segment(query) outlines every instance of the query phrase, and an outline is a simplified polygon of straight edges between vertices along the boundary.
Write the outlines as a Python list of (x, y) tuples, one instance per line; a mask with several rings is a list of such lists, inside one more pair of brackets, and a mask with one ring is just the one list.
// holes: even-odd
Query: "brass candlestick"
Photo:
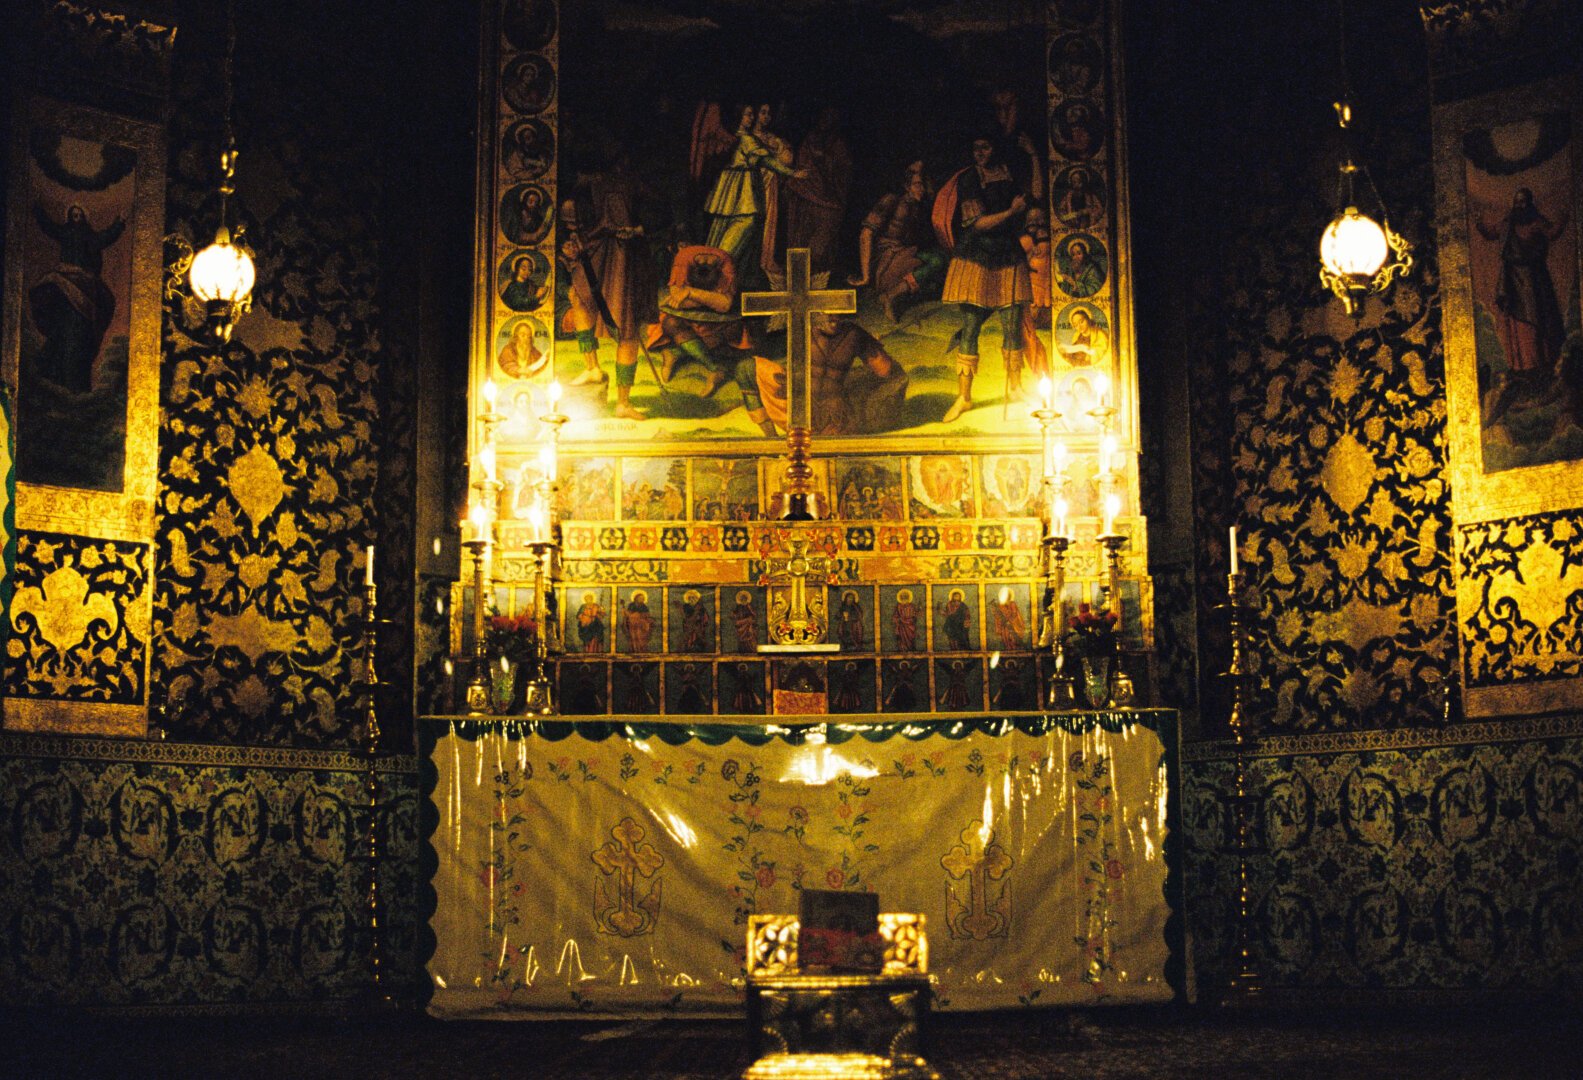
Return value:
[(1076, 709), (1077, 703), (1073, 679), (1066, 672), (1064, 608), (1065, 563), (1070, 540), (1067, 536), (1051, 534), (1043, 539), (1047, 575), (1045, 583), (1050, 596), (1046, 611), (1047, 641), (1051, 659), (1051, 672), (1046, 684), (1045, 705), (1049, 710), (1062, 711)]
[(1106, 605), (1116, 619), (1115, 652), (1107, 690), (1111, 707), (1126, 708), (1132, 704), (1135, 696), (1135, 684), (1124, 667), (1121, 640), (1124, 623), (1120, 588), (1121, 566), (1121, 551), (1128, 541), (1126, 534), (1111, 532), (1101, 535), (1097, 538), (1105, 553), (1107, 572)]
[(376, 585), (370, 582), (364, 584), (364, 612), (363, 627), (365, 792), (367, 800), (368, 826), (366, 840), (367, 862), (366, 901), (369, 919), (369, 960), (371, 972), (371, 995), (378, 1004), (390, 1005), (394, 998), (385, 983), (383, 960), (382, 900), (379, 885), (382, 845), (380, 821), (380, 787), (377, 768), (381, 737), (378, 715), (378, 692), (381, 686), (376, 666), (378, 626)]
[(1249, 740), (1249, 717), (1245, 698), (1248, 681), (1252, 675), (1248, 662), (1245, 615), (1252, 613), (1241, 602), (1241, 573), (1230, 573), (1227, 578), (1227, 601), (1231, 646), (1230, 662), (1224, 674), (1231, 682), (1231, 706), (1228, 720), (1234, 739), (1234, 764), (1232, 806), (1237, 884), (1237, 905), (1235, 927), (1235, 969), (1227, 983), (1228, 1000), (1245, 1000), (1257, 997), (1261, 990), (1261, 977), (1253, 949), (1253, 917), (1249, 866), (1254, 847), (1252, 834), (1258, 798), (1249, 791), (1248, 762)]
[(472, 556), (474, 567), (473, 649), (470, 679), (465, 691), (465, 707), (469, 715), (481, 715), (490, 711), (490, 694), (491, 676), (485, 638), (485, 610), (490, 540), (485, 536), (475, 536), (473, 540), (464, 541), (463, 545)]
[(768, 508), (768, 516), (773, 519), (788, 521), (816, 521), (828, 518), (829, 508), (823, 495), (813, 483), (814, 471), (810, 462), (811, 434), (808, 428), (799, 426), (789, 428), (787, 435), (787, 466), (782, 487), (771, 495)]
[(552, 616), (546, 590), (550, 587), (551, 560), (555, 545), (552, 541), (532, 541), (528, 546), (535, 560), (534, 593), (538, 613), (539, 631), (535, 636), (534, 671), (525, 691), (524, 710), (529, 715), (552, 715), (557, 712), (553, 684), (549, 677), (550, 653), (549, 641)]

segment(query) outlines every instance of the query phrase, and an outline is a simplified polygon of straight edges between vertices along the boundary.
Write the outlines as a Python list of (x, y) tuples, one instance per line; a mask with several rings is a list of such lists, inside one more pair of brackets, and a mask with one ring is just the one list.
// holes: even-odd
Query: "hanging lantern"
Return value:
[[(1413, 265), (1408, 242), (1391, 230), (1379, 195), (1367, 173), (1348, 158), (1341, 163), (1338, 187), (1338, 204), (1341, 208), (1322, 233), (1319, 246), (1321, 283), (1340, 298), (1347, 313), (1357, 317), (1361, 302), (1367, 295), (1384, 291), (1398, 275), (1406, 273)], [(1369, 191), (1380, 208), (1380, 222), (1360, 211), (1355, 199), (1355, 177), (1362, 171)], [(1344, 98), (1335, 104), (1339, 124), (1345, 137), (1351, 122), (1351, 104)]]

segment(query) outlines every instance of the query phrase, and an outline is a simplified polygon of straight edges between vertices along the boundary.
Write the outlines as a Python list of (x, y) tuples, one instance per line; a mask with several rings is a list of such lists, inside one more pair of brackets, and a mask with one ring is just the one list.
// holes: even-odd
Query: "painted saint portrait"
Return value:
[(1082, 34), (1070, 33), (1056, 37), (1050, 45), (1048, 57), (1051, 82), (1065, 95), (1075, 96), (1089, 93), (1095, 89), (1102, 74), (1102, 61), (1098, 45), (1094, 39)]
[(553, 130), (541, 119), (528, 118), (515, 121), (508, 127), (503, 137), (503, 161), (508, 174), (519, 180), (534, 180), (545, 174), (554, 161), (556, 144)]
[(508, 63), (501, 76), (501, 92), (507, 104), (516, 112), (532, 115), (543, 112), (553, 100), (556, 86), (554, 69), (547, 59), (539, 55), (525, 54), (517, 57)]
[(543, 239), (548, 233), (551, 222), (552, 202), (545, 188), (537, 184), (518, 184), (508, 189), (502, 197), (500, 204), (500, 229), (511, 242), (521, 245), (532, 245)]
[(668, 589), (670, 602), (669, 621), (669, 648), (671, 652), (686, 653), (710, 653), (715, 651), (715, 608), (713, 589), (685, 588)]
[(502, 35), (513, 48), (521, 50), (534, 50), (543, 48), (550, 43), (555, 33), (557, 18), (557, 8), (555, 0), (507, 0), (501, 19)]
[(1057, 173), (1052, 186), (1052, 204), (1057, 220), (1067, 228), (1084, 230), (1093, 228), (1103, 223), (1106, 206), (1104, 184), (1090, 165), (1071, 165)]
[(1574, 167), (1572, 117), (1556, 111), (1463, 135), (1462, 145), (1467, 192), (1468, 235), (1484, 465), (1485, 473), (1558, 461), (1583, 459), (1583, 335), (1580, 331), (1578, 262), (1577, 179)]
[(1054, 248), (1054, 279), (1058, 288), (1069, 296), (1080, 299), (1093, 296), (1104, 287), (1108, 270), (1108, 255), (1103, 242), (1090, 234), (1078, 233), (1064, 237)]
[(889, 653), (927, 651), (927, 624), (926, 603), (921, 601), (922, 586), (917, 590), (908, 587), (880, 586), (880, 639), (883, 651)]
[(659, 651), (661, 611), (657, 602), (651, 606), (649, 589), (642, 588), (618, 590), (617, 634), (616, 641), (618, 650), (625, 653), (646, 653)]
[[(127, 384), (131, 337), (132, 237), (128, 234), (137, 182), (137, 152), (132, 148), (39, 129), (29, 142), (27, 204), (22, 224), (22, 291), (17, 410), (17, 479), (29, 483), (109, 491), (122, 489), (128, 400)], [(62, 441), (58, 433), (69, 428), (73, 438)]]
[(936, 651), (966, 651), (978, 647), (979, 623), (977, 612), (978, 587), (974, 585), (955, 585), (947, 587), (934, 587), (932, 591), (936, 601), (936, 609), (934, 613), (935, 647)]
[(536, 310), (543, 301), (548, 287), (550, 265), (548, 257), (536, 248), (510, 252), (501, 262), (497, 270), (497, 292), (505, 306), (516, 312), (524, 312)]
[(531, 316), (516, 316), (502, 324), (496, 339), (496, 366), (504, 376), (513, 379), (532, 379), (548, 369), (547, 333), (542, 322)]
[(767, 634), (759, 600), (754, 590), (744, 588), (736, 590), (731, 607), (723, 617), (723, 622), (728, 625), (732, 635), (734, 652), (745, 653), (755, 652), (758, 646), (767, 640)]
[(1098, 305), (1079, 301), (1065, 305), (1057, 315), (1055, 326), (1055, 353), (1066, 365), (1077, 367), (1090, 367), (1108, 373), (1112, 363), (1112, 349), (1108, 318)]
[(1096, 104), (1089, 100), (1083, 99), (1067, 102), (1055, 111), (1050, 120), (1050, 137), (1052, 146), (1066, 158), (1079, 161), (1089, 161), (1100, 151), (1105, 141), (1104, 116)]

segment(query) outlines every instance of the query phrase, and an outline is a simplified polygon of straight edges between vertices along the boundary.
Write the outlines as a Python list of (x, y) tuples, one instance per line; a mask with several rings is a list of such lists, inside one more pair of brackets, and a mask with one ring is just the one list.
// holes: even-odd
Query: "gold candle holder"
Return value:
[(531, 715), (554, 715), (557, 711), (553, 683), (549, 676), (551, 627), (558, 619), (551, 612), (547, 590), (550, 586), (551, 563), (556, 545), (550, 540), (537, 540), (528, 545), (535, 561), (534, 582), (534, 593), (538, 616), (539, 631), (535, 636), (534, 671), (524, 694), (524, 711)]
[(462, 543), (473, 559), (474, 571), (474, 600), (472, 625), (473, 647), (470, 679), (465, 692), (465, 707), (469, 715), (481, 715), (490, 711), (490, 697), (491, 675), (485, 638), (485, 611), (490, 541), (487, 536), (477, 536)]
[(1051, 672), (1046, 684), (1044, 707), (1054, 711), (1069, 711), (1077, 707), (1074, 682), (1066, 672), (1064, 609), (1065, 564), (1070, 538), (1052, 533), (1043, 539), (1046, 570), (1046, 584), (1049, 600), (1046, 610), (1047, 637), (1045, 643), (1049, 650), (1051, 661)]
[(1097, 538), (1103, 550), (1107, 569), (1106, 606), (1116, 619), (1116, 646), (1108, 687), (1109, 705), (1124, 709), (1133, 703), (1135, 696), (1135, 686), (1123, 663), (1123, 653), (1120, 640), (1124, 624), (1120, 586), (1122, 550), (1128, 542), (1127, 535), (1116, 532), (1106, 532)]

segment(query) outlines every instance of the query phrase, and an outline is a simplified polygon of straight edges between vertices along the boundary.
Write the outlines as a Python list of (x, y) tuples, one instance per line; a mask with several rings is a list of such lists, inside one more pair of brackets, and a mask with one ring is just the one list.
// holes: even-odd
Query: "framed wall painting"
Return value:
[(1583, 238), (1583, 116), (1576, 77), (1547, 81), (1436, 107), (1434, 130), (1453, 514), (1456, 534), (1458, 627), (1466, 711), (1470, 715), (1515, 714), (1583, 705), (1583, 657), (1576, 614), (1583, 602)]
[(14, 396), (16, 565), (8, 621), (11, 638), (4, 682), (6, 728), (142, 736), (146, 728), (157, 441), (165, 170), (163, 132), (155, 125), (41, 97), (23, 100), (13, 131), (5, 261), (3, 373)]

